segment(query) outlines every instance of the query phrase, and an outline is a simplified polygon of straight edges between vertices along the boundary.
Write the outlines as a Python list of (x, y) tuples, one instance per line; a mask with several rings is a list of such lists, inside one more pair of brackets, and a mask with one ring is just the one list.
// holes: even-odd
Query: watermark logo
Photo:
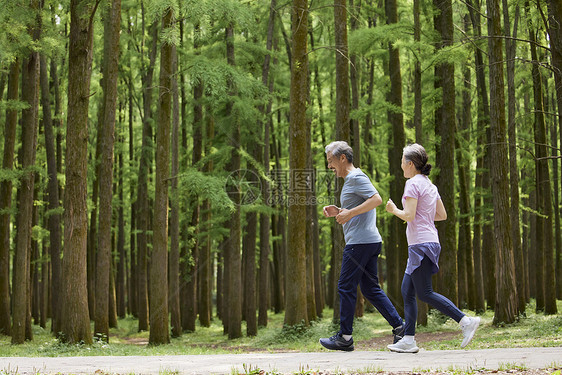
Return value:
[(335, 204), (336, 200), (334, 195), (339, 183), (344, 182), (336, 179), (333, 170), (304, 169), (300, 170), (272, 170), (265, 176), (260, 176), (254, 171), (246, 169), (241, 169), (232, 172), (228, 175), (225, 185), (225, 190), (233, 203), (237, 205), (250, 205), (255, 203), (260, 199), (270, 206), (305, 205), (326, 205)]
[(246, 169), (242, 169), (231, 172), (227, 177), (225, 185), (225, 189), (232, 202), (238, 205), (250, 205), (257, 201), (261, 195), (262, 189), (261, 180), (258, 174), (253, 171)]

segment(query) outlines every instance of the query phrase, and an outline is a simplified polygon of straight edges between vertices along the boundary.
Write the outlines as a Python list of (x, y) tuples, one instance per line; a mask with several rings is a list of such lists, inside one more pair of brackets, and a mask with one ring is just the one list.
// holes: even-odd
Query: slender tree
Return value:
[(71, 18), (69, 49), (69, 72), (68, 95), (65, 171), (66, 181), (64, 200), (64, 245), (61, 326), (63, 340), (70, 343), (84, 342), (88, 344), (92, 342), (92, 334), (90, 328), (90, 320), (88, 308), (86, 270), (87, 244), (87, 133), (90, 79), (93, 48), (93, 22), (98, 3), (94, 4), (86, 0), (70, 0)]
[(137, 254), (138, 260), (136, 270), (138, 296), (137, 299), (137, 310), (139, 323), (138, 327), (139, 331), (145, 331), (149, 329), (148, 290), (148, 255), (149, 207), (149, 195), (148, 190), (149, 170), (149, 166), (152, 162), (153, 155), (152, 150), (153, 146), (152, 113), (153, 76), (157, 53), (158, 25), (156, 21), (149, 26), (149, 33), (151, 37), (149, 53), (149, 60), (147, 64), (143, 64), (142, 84), (143, 88), (143, 113), (142, 142), (139, 166), (136, 207), (138, 212), (136, 218), (138, 231), (137, 238)]
[[(240, 173), (241, 161), (240, 151), (241, 133), (241, 128), (239, 120), (233, 110), (233, 101), (236, 90), (233, 80), (229, 79), (227, 83), (230, 97), (227, 106), (227, 116), (231, 118), (232, 125), (231, 141), (232, 153), (232, 157), (230, 165), (231, 177), (233, 183), (231, 186), (231, 195), (234, 199), (235, 208), (230, 221), (230, 236), (227, 246), (228, 258), (229, 262), (224, 265), (229, 268), (227, 283), (229, 284), (228, 288), (227, 301), (228, 314), (223, 318), (228, 319), (228, 335), (229, 339), (233, 339), (241, 337), (242, 304), (241, 255), (240, 241), (241, 237), (241, 194), (239, 182), (241, 177)], [(234, 43), (234, 26), (232, 23), (227, 26), (225, 31), (226, 41), (226, 56), (228, 65), (233, 67), (236, 65)]]
[[(336, 140), (342, 140), (350, 143), (350, 92), (349, 69), (349, 59), (347, 33), (347, 0), (334, 0), (334, 31), (336, 52), (335, 53), (335, 87), (336, 97), (335, 101), (336, 113)], [(343, 249), (345, 246), (343, 230), (342, 226), (334, 223), (332, 234), (332, 273), (331, 271), (332, 285), (336, 287), (340, 272), (343, 253)], [(339, 325), (340, 313), (339, 306), (340, 302), (338, 293), (334, 290), (333, 317), (333, 322)], [(341, 206), (340, 199), (341, 191), (343, 184), (342, 179), (337, 179), (335, 193), (337, 206)]]
[[(393, 144), (388, 150), (390, 174), (394, 177), (390, 183), (390, 196), (393, 201), (400, 202), (404, 184), (403, 172), (400, 166), (402, 155), (402, 150), (406, 144), (402, 111), (402, 79), (400, 69), (400, 51), (389, 42), (388, 47), (389, 54), (388, 65), (388, 71), (390, 82), (390, 90), (387, 95), (387, 99), (392, 108), (387, 111), (387, 116), (393, 130), (389, 133), (389, 144)], [(397, 270), (405, 264), (407, 256), (407, 243), (405, 231), (402, 227), (402, 222), (396, 218), (391, 218), (391, 243), (386, 252), (388, 269)], [(388, 282), (388, 291), (400, 314), (402, 314), (403, 308), (400, 289), (400, 279), (399, 272), (388, 272), (387, 276)], [(385, 0), (385, 11), (387, 24), (396, 24), (398, 21), (397, 0)]]
[(180, 132), (180, 109), (178, 83), (177, 77), (178, 67), (177, 48), (173, 45), (173, 78), (171, 83), (172, 87), (173, 108), (172, 119), (171, 154), (171, 184), (170, 219), (169, 229), (170, 233), (169, 272), (169, 305), (172, 333), (172, 337), (179, 337), (182, 333), (180, 301), (180, 214), (179, 209), (180, 205), (178, 193), (179, 163), (180, 159), (179, 154)]
[[(291, 174), (290, 186), (295, 187), (295, 176), (306, 167), (306, 155), (305, 155), (308, 126), (306, 114), (308, 93), (308, 59), (307, 54), (308, 0), (292, 0), (292, 45), (290, 104), (291, 115), (289, 129), (289, 163)], [(286, 309), (284, 323), (288, 326), (294, 326), (301, 323), (308, 326), (306, 291), (305, 287), (295, 288), (294, 285), (306, 285), (306, 240), (304, 231), (306, 216), (305, 192), (297, 189), (292, 189), (289, 193), (288, 230), (288, 242), (287, 269), (292, 271), (286, 274)], [(344, 12), (344, 9), (338, 9), (336, 5), (336, 11)]]
[[(30, 106), (22, 111), (22, 134), (21, 164), (24, 173), (21, 179), (18, 197), (19, 202), (16, 223), (18, 232), (16, 242), (14, 268), (13, 307), (13, 315), (11, 335), (13, 344), (21, 344), (27, 339), (32, 340), (30, 322), (30, 307), (27, 302), (31, 300), (31, 286), (30, 271), (32, 236), (35, 183), (35, 172), (34, 168), (36, 156), (38, 125), (40, 56), (38, 52), (30, 50), (23, 62), (22, 75), (22, 101)], [(30, 34), (35, 42), (39, 40), (41, 29), (39, 13), (40, 5), (39, 1), (31, 1), (29, 10), (34, 14), (33, 22), (29, 27)]]
[[(519, 192), (519, 173), (517, 149), (516, 99), (515, 84), (515, 66), (516, 46), (514, 41), (510, 37), (516, 38), (519, 20), (519, 6), (516, 7), (513, 23), (513, 33), (511, 33), (511, 22), (509, 13), (507, 0), (503, 0), (502, 4), (503, 10), (504, 32), (507, 37), (505, 41), (506, 55), (508, 106), (508, 121), (509, 163), (510, 195), (510, 213), (512, 236), (512, 241), (515, 259), (515, 268), (518, 270), (525, 270), (524, 264), (520, 225), (521, 219), (519, 205), (520, 201)], [(525, 311), (526, 305), (525, 295), (526, 281), (526, 277), (517, 277), (518, 312), (522, 315)]]
[(117, 105), (117, 91), (119, 56), (119, 48), (121, 17), (121, 0), (112, 0), (109, 4), (104, 22), (104, 48), (103, 113), (102, 132), (97, 136), (100, 144), (99, 185), (99, 221), (98, 226), (99, 232), (96, 262), (96, 270), (95, 321), (94, 334), (105, 341), (109, 341), (109, 312), (111, 256), (112, 249), (113, 177), (116, 111)]
[[(553, 0), (547, 1), (548, 9), (548, 29), (550, 44), (554, 78), (558, 112), (558, 137), (562, 137), (562, 26), (562, 5), (559, 1)], [(558, 299), (562, 299), (562, 276), (560, 276), (562, 271), (562, 236), (560, 233), (560, 225), (555, 225), (556, 231), (556, 253), (555, 258), (556, 276), (556, 287)], [(558, 212), (558, 216), (562, 216), (562, 208), (555, 204), (555, 208)], [(555, 186), (553, 190), (558, 191), (562, 190), (562, 179), (561, 177), (559, 187)], [(554, 164), (554, 168), (558, 168), (562, 163), (557, 159)], [(555, 142), (552, 147), (557, 148), (557, 144)], [(562, 169), (559, 176), (562, 177)], [(558, 147), (562, 148), (562, 143)]]
[[(48, 208), (51, 212), (47, 220), (47, 228), (49, 231), (49, 249), (51, 257), (52, 278), (51, 299), (58, 299), (58, 292), (60, 288), (60, 258), (62, 239), (61, 214), (57, 211), (60, 206), (59, 197), (59, 186), (57, 176), (55, 141), (51, 111), (49, 83), (49, 79), (47, 69), (47, 61), (45, 56), (41, 54), (40, 65), (41, 103), (43, 110), (43, 122), (47, 163), (48, 182), (47, 186), (48, 196)], [(59, 307), (59, 303), (53, 303), (51, 309), (51, 313), (53, 332), (57, 332), (60, 325)]]
[[(436, 147), (437, 155), (436, 162), (441, 170), (435, 181), (448, 214), (447, 220), (437, 224), (442, 248), (440, 259), (441, 271), (438, 275), (438, 286), (453, 303), (458, 304), (458, 290), (457, 286), (458, 274), (457, 264), (455, 198), (454, 167), (456, 118), (455, 113), (455, 98), (454, 63), (444, 62), (435, 66), (435, 87), (442, 90), (441, 105), (435, 110), (436, 134), (441, 138)], [(451, 0), (433, 0), (438, 13), (434, 17), (434, 30), (439, 33), (440, 38), (437, 44), (437, 50), (453, 45), (453, 23), (452, 4)]]
[[(258, 326), (266, 327), (268, 322), (267, 315), (269, 304), (269, 265), (271, 221), (269, 213), (262, 213), (260, 216), (260, 239), (259, 272), (258, 297)], [(263, 144), (262, 159), (265, 173), (269, 175), (270, 153), (270, 137), (272, 100), (269, 100), (266, 106), (263, 107), (262, 112), (266, 117), (262, 123), (263, 127)], [(271, 0), (268, 24), (268, 29), (266, 47), (268, 51), (272, 51), (273, 48), (277, 1)], [(273, 78), (270, 74), (271, 56), (271, 52), (265, 55), (262, 67), (262, 84), (269, 87), (270, 94), (273, 90)], [(262, 187), (262, 196), (265, 204), (269, 207), (270, 189), (269, 181), (264, 179)]]
[[(155, 188), (153, 244), (150, 267), (150, 332), (149, 343), (153, 345), (169, 343), (168, 288), (168, 189), (170, 170), (170, 135), (172, 111), (173, 41), (164, 41), (161, 46), (158, 112), (158, 122), (156, 138), (156, 167)], [(175, 27), (175, 18), (173, 7), (169, 6), (162, 15), (162, 29), (164, 34)]]
[[(9, 178), (0, 182), (0, 263), (0, 333), (9, 335), (11, 331), (11, 310), (10, 277), (10, 249), (11, 245), (10, 236), (10, 228), (11, 216), (10, 212), (12, 204), (12, 182)], [(18, 112), (15, 108), (8, 106), (6, 110), (6, 118), (4, 129), (3, 170), (9, 170), (13, 169)], [(8, 84), (7, 101), (15, 101), (19, 99), (19, 81), (21, 61), (16, 57), (10, 66)]]
[(491, 151), (491, 171), (492, 193), (494, 197), (494, 225), (496, 248), (497, 284), (494, 324), (513, 323), (518, 317), (518, 308), (515, 275), (514, 250), (512, 242), (511, 224), (509, 216), (509, 204), (508, 171), (508, 152), (506, 142), (506, 127), (503, 62), (503, 48), (501, 36), (501, 17), (499, 0), (487, 0), (487, 12), (490, 17), (488, 24), (488, 48), (490, 63), (489, 73), (490, 81), (490, 118), (492, 138)]

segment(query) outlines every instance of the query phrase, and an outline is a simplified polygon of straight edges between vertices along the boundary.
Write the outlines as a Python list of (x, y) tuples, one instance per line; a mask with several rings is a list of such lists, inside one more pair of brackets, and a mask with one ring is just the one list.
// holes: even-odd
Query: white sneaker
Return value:
[(466, 347), (471, 341), (480, 323), (480, 318), (478, 317), (468, 317), (468, 321), (464, 324), (461, 325), (462, 332), (464, 337), (462, 342), (461, 347), (462, 348)]
[(397, 343), (393, 344), (387, 346), (387, 348), (394, 352), (405, 353), (417, 353), (419, 350), (414, 339), (412, 343), (406, 343), (404, 339), (400, 339)]

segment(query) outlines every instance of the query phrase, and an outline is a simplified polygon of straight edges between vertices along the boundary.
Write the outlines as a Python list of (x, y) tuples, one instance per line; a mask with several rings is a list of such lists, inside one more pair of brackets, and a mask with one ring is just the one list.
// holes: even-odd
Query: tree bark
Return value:
[[(200, 326), (209, 327), (211, 323), (212, 313), (212, 272), (213, 266), (212, 244), (211, 225), (212, 214), (211, 209), (212, 209), (210, 201), (206, 200), (203, 204), (202, 220), (206, 225), (207, 234), (201, 247), (199, 273), (200, 271), (200, 283), (199, 287), (201, 294), (200, 300), (198, 305)], [(210, 156), (212, 152), (215, 129), (214, 118), (209, 107), (206, 119), (206, 131), (207, 137), (205, 145), (205, 155)], [(214, 166), (213, 161), (209, 160), (205, 166), (205, 171), (210, 174), (213, 172)]]
[[(400, 203), (404, 185), (403, 173), (401, 167), (402, 152), (405, 145), (405, 136), (402, 112), (391, 109), (387, 111), (388, 119), (392, 126), (392, 131), (389, 135), (389, 144), (393, 145), (388, 149), (389, 170), (393, 178), (390, 183), (390, 196), (393, 201)], [(403, 268), (407, 259), (408, 244), (407, 243), (405, 229), (400, 220), (396, 218), (391, 218), (390, 243), (386, 252), (388, 270), (397, 270)], [(393, 107), (402, 109), (402, 80), (400, 68), (400, 52), (389, 43), (388, 48), (389, 52), (388, 69), (390, 84), (390, 89), (386, 99)], [(400, 288), (401, 283), (400, 272), (388, 272), (387, 276), (389, 297), (394, 301), (399, 314), (403, 316), (403, 306)], [(387, 24), (396, 24), (398, 20), (397, 2), (393, 0), (385, 0), (385, 11)]]
[[(533, 87), (535, 110), (534, 137), (535, 143), (536, 171), (537, 210), (540, 214), (537, 219), (537, 311), (543, 310), (547, 314), (557, 314), (554, 267), (552, 197), (548, 159), (546, 123), (544, 117), (544, 110), (542, 80), (536, 49), (536, 38), (533, 25), (529, 24), (529, 30), (532, 65)], [(528, 9), (529, 5), (527, 1), (525, 7)]]
[(172, 58), (173, 60), (173, 78), (171, 83), (172, 87), (173, 108), (172, 121), (171, 152), (172, 156), (171, 165), (171, 188), (170, 211), (170, 236), (169, 269), (169, 305), (172, 333), (172, 337), (180, 337), (182, 333), (180, 302), (180, 201), (178, 193), (179, 165), (180, 121), (179, 94), (177, 77), (178, 71), (178, 57), (176, 48), (174, 45)]
[[(350, 122), (349, 118), (350, 104), (349, 57), (347, 35), (347, 0), (334, 0), (334, 27), (336, 54), (335, 52), (336, 72), (336, 140), (343, 140), (350, 144)], [(335, 224), (333, 235), (332, 253), (333, 265), (331, 275), (334, 288), (337, 284), (340, 273), (343, 254), (343, 249), (345, 245), (343, 230), (341, 225)], [(334, 324), (339, 324), (340, 316), (340, 311), (339, 307), (340, 303), (339, 295), (334, 289), (333, 316), (333, 320)], [(336, 178), (336, 185), (335, 194), (337, 207), (341, 206), (340, 197), (343, 181)], [(290, 227), (289, 233), (293, 232)]]
[[(516, 49), (515, 42), (508, 37), (516, 38), (519, 19), (519, 6), (516, 7), (513, 23), (513, 35), (511, 32), (511, 23), (509, 14), (507, 0), (503, 0), (503, 9), (504, 31), (506, 39), (507, 81), (508, 103), (508, 131), (509, 153), (510, 198), (510, 214), (512, 235), (511, 234), (514, 253), (515, 269), (521, 271), (525, 269), (521, 240), (520, 221), (520, 211), (519, 207), (520, 203), (519, 190), (519, 173), (517, 149), (516, 99), (515, 74), (515, 65)], [(526, 306), (525, 291), (527, 279), (524, 277), (517, 277), (518, 314), (524, 314)]]
[(512, 243), (511, 223), (509, 216), (509, 206), (508, 167), (509, 163), (506, 139), (506, 129), (503, 64), (503, 48), (501, 36), (501, 17), (499, 0), (487, 0), (487, 13), (490, 17), (488, 23), (488, 48), (490, 64), (489, 70), (490, 90), (490, 118), (492, 138), (491, 151), (491, 170), (492, 194), (494, 198), (494, 225), (496, 248), (496, 255), (495, 259), (497, 268), (496, 301), (494, 319), (494, 324), (505, 323), (513, 323), (518, 317), (518, 306), (516, 289), (514, 251)]
[[(459, 306), (474, 306), (475, 294), (475, 288), (469, 286), (469, 280), (474, 280), (474, 272), (473, 255), (471, 239), (470, 202), (470, 160), (466, 160), (465, 155), (465, 149), (464, 145), (470, 144), (471, 102), (470, 94), (471, 76), (470, 70), (467, 65), (463, 67), (464, 85), (464, 90), (462, 94), (462, 112), (459, 116), (459, 131), (456, 137), (456, 151), (457, 167), (459, 179), (459, 215), (458, 259), (459, 275), (458, 279), (459, 297)], [(464, 31), (468, 33), (469, 23), (468, 16), (464, 16)]]
[[(230, 187), (231, 197), (235, 206), (230, 223), (230, 236), (227, 246), (228, 256), (229, 262), (225, 266), (229, 268), (227, 304), (228, 310), (228, 328), (228, 335), (229, 339), (233, 339), (241, 337), (242, 304), (241, 255), (240, 243), (241, 235), (241, 206), (240, 176), (241, 158), (240, 154), (241, 130), (240, 123), (233, 112), (233, 102), (231, 97), (227, 104), (227, 117), (231, 117), (232, 129), (231, 137), (232, 157), (230, 165), (230, 176), (234, 182)], [(234, 32), (234, 25), (230, 24), (226, 29), (225, 37), (226, 41), (226, 55), (228, 65), (235, 67)], [(236, 89), (234, 82), (228, 81), (229, 95), (233, 97)]]
[(101, 131), (98, 135), (98, 140), (100, 144), (99, 185), (99, 217), (98, 227), (99, 231), (96, 262), (96, 270), (95, 317), (94, 334), (102, 340), (109, 341), (109, 313), (110, 281), (112, 242), (112, 223), (113, 209), (112, 205), (113, 193), (113, 177), (115, 130), (119, 57), (119, 47), (121, 16), (121, 0), (112, 0), (108, 8), (104, 25), (104, 42), (103, 117)]
[(92, 341), (87, 296), (86, 264), (87, 252), (87, 175), (88, 113), (93, 45), (93, 20), (96, 9), (88, 5), (88, 0), (71, 0), (71, 20), (69, 50), (69, 76), (66, 145), (66, 183), (64, 199), (64, 244), (61, 329), (64, 341), (71, 343), (83, 342), (89, 345)]
[[(170, 159), (170, 136), (172, 109), (173, 47), (172, 43), (162, 43), (161, 48), (159, 85), (158, 122), (156, 138), (156, 167), (154, 212), (153, 245), (150, 267), (150, 329), (149, 344), (153, 345), (166, 344), (170, 342), (169, 332), (168, 299), (168, 186), (170, 171), (169, 165)], [(162, 17), (162, 28), (164, 32), (174, 27), (175, 17), (172, 8), (167, 8)]]
[(143, 66), (144, 72), (142, 81), (143, 91), (143, 118), (142, 141), (138, 178), (137, 205), (137, 226), (138, 230), (137, 239), (137, 288), (138, 292), (137, 301), (137, 310), (139, 322), (139, 331), (146, 331), (149, 329), (148, 290), (148, 241), (149, 221), (148, 219), (150, 214), (148, 189), (149, 169), (153, 157), (152, 124), (152, 107), (153, 80), (154, 68), (157, 54), (157, 50), (158, 27), (156, 21), (149, 27), (149, 33), (152, 37), (149, 55), (149, 66)]
[[(269, 213), (262, 213), (260, 216), (260, 241), (258, 299), (258, 326), (266, 327), (268, 323), (269, 294), (269, 264), (271, 220)], [(262, 164), (264, 168), (264, 173), (269, 176), (270, 152), (270, 142), (271, 116), (272, 100), (269, 100), (262, 112), (266, 119), (262, 122), (263, 126), (263, 140), (264, 144), (262, 152)], [(270, 7), (266, 47), (268, 51), (272, 51), (273, 47), (275, 20), (277, 1), (271, 0)], [(262, 67), (262, 84), (269, 87), (270, 94), (273, 92), (273, 78), (269, 78), (271, 55), (269, 52), (265, 57)], [(266, 206), (270, 206), (270, 186), (268, 181), (264, 179), (262, 187), (262, 197)]]
[[(19, 204), (16, 219), (17, 231), (14, 266), (13, 304), (12, 339), (12, 344), (22, 344), (26, 339), (31, 340), (30, 319), (31, 312), (28, 303), (31, 297), (31, 289), (30, 268), (31, 254), (35, 183), (35, 172), (33, 168), (35, 164), (37, 143), (38, 123), (40, 58), (38, 52), (32, 51), (23, 62), (22, 77), (22, 101), (28, 104), (29, 108), (22, 110), (22, 146), (21, 153), (22, 159), (21, 163), (24, 174), (21, 179), (19, 193)], [(39, 18), (37, 18), (37, 23), (31, 26), (31, 33), (34, 40), (39, 40), (40, 27)], [(31, 6), (31, 12), (37, 12), (40, 6), (38, 1), (32, 1)]]
[[(559, 1), (553, 0), (548, 0), (548, 31), (550, 39), (551, 55), (552, 66), (554, 67), (553, 72), (555, 80), (555, 88), (557, 101), (558, 117), (558, 137), (562, 137), (562, 29), (560, 25), (562, 24), (562, 5)], [(555, 224), (556, 232), (556, 253), (555, 257), (556, 275), (556, 287), (558, 299), (562, 299), (562, 276), (560, 276), (562, 271), (562, 239), (560, 231), (560, 223)], [(559, 186), (555, 186), (554, 190), (559, 193), (562, 188), (562, 177)], [(558, 217), (562, 215), (562, 209), (556, 204), (557, 213)], [(554, 166), (557, 170), (559, 164), (562, 164), (559, 160), (555, 160)], [(558, 147), (556, 141), (552, 146), (562, 148), (562, 143)], [(562, 175), (562, 170), (560, 170), (560, 178)]]
[[(448, 215), (447, 220), (437, 224), (442, 249), (440, 260), (440, 271), (437, 278), (437, 288), (454, 303), (458, 305), (458, 289), (457, 284), (458, 280), (457, 257), (455, 194), (454, 174), (455, 138), (456, 121), (455, 110), (455, 99), (454, 64), (445, 62), (435, 66), (435, 87), (442, 89), (442, 105), (435, 110), (436, 127), (436, 135), (440, 137), (440, 141), (436, 145), (436, 163), (441, 170), (435, 180)], [(434, 17), (434, 28), (441, 36), (436, 49), (445, 48), (453, 44), (453, 28), (452, 5), (451, 0), (433, 0), (439, 14)]]
[[(0, 209), (2, 213), (0, 215), (0, 333), (10, 335), (11, 333), (11, 306), (10, 283), (10, 250), (11, 246), (10, 233), (11, 214), (9, 213), (12, 206), (12, 180), (4, 180), (0, 182)], [(14, 108), (7, 107), (6, 112), (6, 118), (4, 130), (3, 169), (8, 170), (13, 169), (16, 134), (18, 119), (18, 111)], [(8, 83), (7, 101), (15, 101), (19, 99), (19, 81), (21, 61), (17, 57), (10, 67)]]
[[(295, 187), (295, 175), (306, 168), (306, 159), (305, 155), (308, 126), (306, 114), (308, 94), (308, 58), (307, 54), (308, 0), (292, 0), (292, 47), (290, 101), (289, 150), (289, 163), (291, 174), (290, 188)], [(288, 228), (289, 238), (287, 262), (287, 270), (291, 270), (286, 276), (286, 308), (284, 324), (291, 327), (300, 324), (308, 325), (306, 291), (305, 287), (293, 287), (297, 285), (306, 286), (306, 233), (302, 230), (305, 226), (306, 212), (306, 204), (302, 203), (306, 197), (305, 192), (295, 189), (291, 189), (289, 196)], [(336, 0), (335, 13), (346, 11), (339, 8)], [(342, 48), (336, 40), (336, 49)], [(343, 103), (337, 103), (338, 109)]]
[(51, 212), (47, 220), (47, 228), (49, 231), (49, 237), (50, 245), (49, 250), (50, 254), (52, 274), (51, 286), (51, 298), (52, 302), (51, 313), (53, 333), (60, 332), (54, 329), (60, 327), (60, 301), (58, 296), (60, 289), (60, 257), (62, 242), (62, 238), (61, 215), (57, 211), (60, 206), (59, 197), (59, 187), (57, 175), (55, 140), (51, 111), (49, 81), (47, 70), (47, 60), (43, 54), (40, 59), (41, 104), (43, 109), (43, 121), (47, 162), (48, 184), (47, 182), (48, 200), (48, 208)]

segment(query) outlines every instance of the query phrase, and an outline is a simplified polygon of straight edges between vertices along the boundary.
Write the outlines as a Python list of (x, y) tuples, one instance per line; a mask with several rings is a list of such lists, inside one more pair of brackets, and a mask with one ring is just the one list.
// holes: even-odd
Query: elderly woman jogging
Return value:
[(472, 318), (467, 316), (461, 311), (447, 298), (433, 291), (431, 276), (439, 270), (438, 264), (441, 248), (437, 231), (434, 221), (447, 220), (447, 214), (437, 188), (428, 177), (432, 166), (428, 162), (428, 157), (424, 148), (418, 144), (412, 144), (404, 147), (401, 167), (407, 179), (402, 199), (403, 209), (398, 209), (395, 203), (389, 199), (386, 205), (386, 210), (390, 213), (407, 222), (408, 260), (402, 283), (401, 290), (404, 302), (405, 320), (405, 328), (404, 337), (397, 342), (387, 346), (392, 352), (415, 353), (419, 351), (414, 338), (417, 315), (417, 305), (416, 296), (422, 301), (427, 303), (459, 323), (464, 336), (461, 346), (463, 348), (469, 344), (481, 320), (477, 317)]

